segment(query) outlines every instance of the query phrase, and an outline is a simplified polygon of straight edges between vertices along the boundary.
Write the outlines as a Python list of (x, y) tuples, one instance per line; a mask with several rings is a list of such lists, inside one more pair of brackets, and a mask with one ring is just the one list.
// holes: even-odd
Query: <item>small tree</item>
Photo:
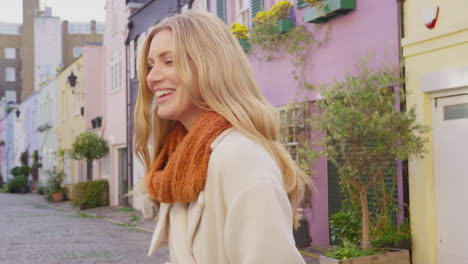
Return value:
[[(317, 102), (321, 114), (313, 118), (318, 128), (326, 135), (322, 143), (326, 145), (326, 155), (337, 166), (340, 177), (340, 184), (347, 198), (355, 208), (359, 208), (362, 222), (362, 249), (368, 249), (370, 245), (370, 223), (378, 224), (387, 223), (392, 213), (390, 208), (397, 208), (391, 204), (395, 202), (394, 191), (386, 186), (384, 174), (393, 164), (396, 160), (423, 155), (426, 140), (421, 134), (428, 130), (425, 126), (416, 123), (415, 108), (404, 111), (399, 111), (399, 103), (404, 102), (405, 97), (404, 90), (397, 88), (403, 86), (398, 67), (387, 66), (371, 67), (366, 60), (362, 60), (357, 66), (356, 74), (347, 73), (343, 81), (336, 81), (327, 89), (322, 92), (323, 99)], [(372, 215), (370, 211), (368, 197), (372, 192), (379, 212)]]
[(108, 154), (109, 150), (108, 146), (105, 140), (97, 135), (93, 131), (89, 132), (83, 133), (76, 138), (72, 146), (71, 153), (71, 157), (76, 160), (86, 159), (87, 163), (87, 179), (92, 181), (92, 162), (103, 157)]

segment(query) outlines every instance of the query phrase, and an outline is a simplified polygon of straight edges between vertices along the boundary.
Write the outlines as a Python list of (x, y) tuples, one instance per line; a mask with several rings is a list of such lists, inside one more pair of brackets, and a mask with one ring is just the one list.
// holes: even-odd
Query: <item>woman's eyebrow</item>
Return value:
[[(171, 51), (167, 50), (169, 51), (165, 51), (161, 53), (160, 53), (158, 57), (161, 58), (163, 58), (167, 55), (173, 52)], [(154, 60), (150, 57), (147, 58), (147, 62), (150, 66), (150, 64), (154, 63)]]

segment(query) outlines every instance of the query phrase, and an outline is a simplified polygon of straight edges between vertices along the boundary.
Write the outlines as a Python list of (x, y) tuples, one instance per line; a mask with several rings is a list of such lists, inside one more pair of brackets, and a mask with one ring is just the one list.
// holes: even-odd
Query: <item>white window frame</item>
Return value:
[(16, 104), (16, 91), (14, 90), (6, 90), (5, 93), (5, 97), (7, 101), (7, 102), (12, 101)]
[(8, 67), (6, 68), (5, 69), (5, 81), (8, 82), (16, 82), (16, 69), (13, 67)]
[(16, 59), (16, 49), (14, 48), (4, 48), (4, 58), (7, 59)]
[(280, 117), (281, 141), (289, 152), (293, 160), (297, 162), (297, 149), (300, 143), (301, 138), (300, 133), (304, 132), (305, 126), (303, 123), (298, 123), (299, 119), (295, 120), (296, 118), (300, 118), (300, 111), (307, 111), (306, 105), (302, 103), (298, 103), (298, 105), (293, 107), (288, 106), (276, 107), (279, 117)]
[(80, 57), (83, 53), (83, 47), (73, 47), (73, 57), (76, 58)]
[(237, 23), (244, 24), (242, 25), (249, 26), (250, 22), (250, 15), (249, 17), (250, 11), (250, 1), (248, 0), (236, 0), (236, 19)]

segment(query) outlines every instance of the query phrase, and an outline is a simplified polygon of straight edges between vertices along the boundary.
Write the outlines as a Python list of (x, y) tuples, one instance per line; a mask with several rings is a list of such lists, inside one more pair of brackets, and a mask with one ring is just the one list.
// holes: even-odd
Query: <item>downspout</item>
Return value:
[[(398, 180), (397, 178), (399, 188), (398, 189), (398, 201), (409, 204), (408, 180), (408, 164), (407, 160), (397, 160), (398, 176)], [(403, 54), (403, 48), (401, 42), (404, 36), (403, 9), (403, 4), (405, 0), (396, 0), (397, 4), (398, 35), (398, 59), (401, 66), (400, 73), (400, 78), (404, 80), (405, 76), (405, 70)], [(400, 211), (398, 215), (398, 223), (403, 225), (405, 214), (405, 209), (404, 205), (400, 203), (399, 205)], [(399, 96), (398, 99), (398, 111), (406, 111), (406, 106), (405, 99), (402, 104)], [(404, 95), (406, 91), (406, 86), (405, 82), (403, 81), (401, 87), (398, 87), (398, 89), (402, 89)]]
[[(127, 139), (127, 164), (126, 164), (128, 180), (128, 187), (133, 187), (133, 143), (131, 131), (130, 127), (129, 120), (133, 120), (130, 117), (131, 113), (131, 109), (130, 90), (131, 89), (129, 76), (130, 72), (129, 58), (130, 54), (129, 49), (130, 38), (129, 37), (131, 28), (128, 28), (128, 36), (125, 42), (125, 55), (126, 75), (125, 73), (127, 87), (126, 90), (126, 101), (127, 105), (126, 109), (127, 111), (126, 117), (127, 131), (126, 135)], [(130, 205), (130, 200), (129, 203)]]

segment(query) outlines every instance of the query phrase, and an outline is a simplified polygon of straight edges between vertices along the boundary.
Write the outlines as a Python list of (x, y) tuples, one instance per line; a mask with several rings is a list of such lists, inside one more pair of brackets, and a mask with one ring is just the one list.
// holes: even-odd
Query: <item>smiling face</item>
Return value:
[(191, 99), (187, 86), (183, 87), (183, 82), (176, 72), (176, 68), (174, 64), (174, 58), (175, 46), (173, 34), (170, 30), (163, 30), (155, 34), (151, 42), (147, 59), (148, 67), (148, 74), (146, 78), (147, 86), (157, 99), (157, 113), (160, 118), (170, 120), (178, 120), (189, 130), (200, 114), (203, 111), (195, 105)]

